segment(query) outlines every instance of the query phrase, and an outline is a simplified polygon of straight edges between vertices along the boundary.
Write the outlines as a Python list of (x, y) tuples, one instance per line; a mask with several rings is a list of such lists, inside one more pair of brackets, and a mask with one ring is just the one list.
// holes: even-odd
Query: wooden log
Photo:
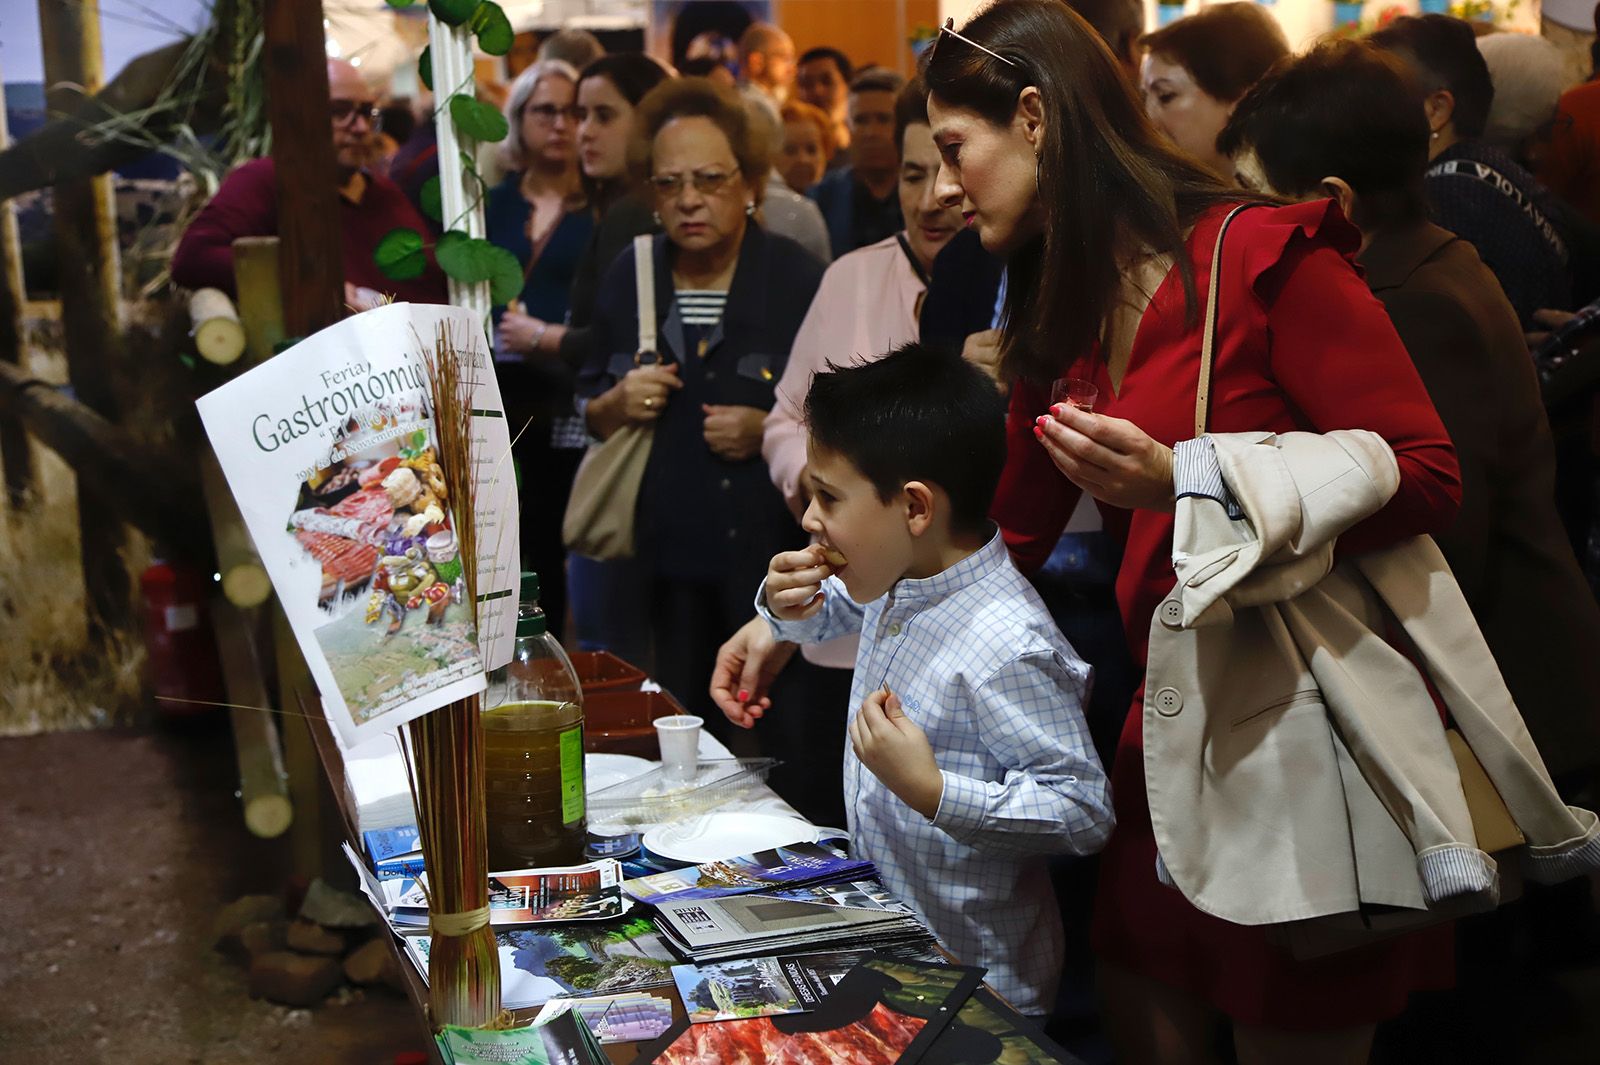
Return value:
[[(26, 298), (20, 240), (13, 204), (0, 202), (0, 254), (4, 261), (3, 283), (0, 287), (0, 360), (21, 368), (23, 364), (21, 314)], [(4, 416), (0, 421), (0, 466), (8, 512), (15, 517), (26, 505), (34, 488), (34, 467), (31, 443), (19, 419)], [(9, 146), (9, 138), (3, 82), (0, 78), (0, 154)]]
[(210, 523), (224, 597), (237, 607), (249, 608), (262, 605), (272, 593), (271, 581), (260, 559), (222, 470), (210, 448), (204, 448), (199, 461), (202, 493)]
[(13, 416), (44, 445), (57, 452), (74, 470), (80, 483), (102, 504), (88, 519), (106, 526), (128, 521), (184, 557), (204, 558), (209, 550), (204, 533), (204, 515), (194, 501), (195, 486), (187, 477), (178, 476), (174, 460), (130, 439), (121, 430), (89, 408), (6, 363), (0, 362), (0, 416)]
[(227, 690), (240, 783), (240, 796), (246, 825), (253, 834), (262, 838), (274, 838), (286, 832), (294, 819), (278, 731), (274, 720), (264, 673), (247, 618), (234, 604), (220, 599), (212, 603), (212, 617)]
[(245, 331), (248, 364), (255, 365), (271, 357), (276, 347), (285, 337), (282, 291), (279, 274), (279, 239), (275, 236), (237, 238), (232, 246), (239, 315)]
[[(70, 383), (82, 402), (113, 422), (119, 416), (114, 384), (121, 353), (118, 250), (110, 182), (104, 176), (56, 184), (53, 205), (63, 329)], [(122, 524), (115, 519), (115, 500), (92, 487), (92, 481), (80, 477), (78, 487), (80, 546), (90, 639), (99, 644), (128, 624), (131, 614), (131, 586), (123, 559), (126, 541)], [(72, 3), (38, 0), (45, 78), (51, 99), (64, 111), (78, 94), (98, 92), (102, 81), (99, 0), (76, 0)]]
[(192, 293), (188, 305), (196, 351), (212, 364), (227, 365), (235, 362), (246, 349), (246, 336), (238, 313), (227, 293), (215, 288), (203, 288)]

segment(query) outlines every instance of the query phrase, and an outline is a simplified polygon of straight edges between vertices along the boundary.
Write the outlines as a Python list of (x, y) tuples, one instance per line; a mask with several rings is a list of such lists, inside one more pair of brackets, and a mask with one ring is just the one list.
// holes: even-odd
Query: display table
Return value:
[[(298, 692), (300, 711), (306, 715), (315, 746), (338, 804), (343, 825), (353, 848), (363, 854), (356, 810), (352, 808), (352, 799), (346, 776), (345, 754), (319, 710), (317, 698)], [(766, 784), (757, 782), (748, 785), (737, 802), (740, 810), (800, 818), (799, 814)], [(410, 998), (417, 1010), (425, 1017), (428, 998), (428, 988), (396, 937), (385, 934), (392, 947)], [(702, 729), (699, 750), (701, 759), (726, 759), (734, 756), (714, 737)], [(610, 1043), (603, 1046), (611, 1062), (627, 1065), (638, 1055), (639, 1043)], [(681, 1019), (685, 1014), (675, 988), (663, 988), (672, 1002), (674, 1021)], [(512, 1012), (523, 1023), (531, 1022), (540, 1010), (531, 1008)], [(443, 1065), (431, 1041), (428, 1050), (431, 1063)]]

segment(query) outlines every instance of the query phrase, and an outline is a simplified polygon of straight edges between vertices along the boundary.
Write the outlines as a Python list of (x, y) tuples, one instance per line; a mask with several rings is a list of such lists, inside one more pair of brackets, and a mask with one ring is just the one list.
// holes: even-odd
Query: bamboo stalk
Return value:
[(239, 315), (227, 293), (215, 288), (203, 288), (191, 293), (188, 307), (196, 350), (207, 361), (220, 366), (235, 362), (246, 349), (246, 337)]
[(277, 344), (286, 338), (279, 268), (279, 242), (277, 236), (237, 238), (232, 244), (238, 312), (244, 325), (248, 363), (257, 364), (271, 357)]
[(286, 832), (293, 820), (293, 808), (288, 795), (288, 784), (277, 727), (267, 709), (270, 705), (262, 666), (247, 619), (234, 604), (219, 599), (212, 604), (212, 617), (227, 690), (240, 783), (239, 791), (246, 827), (259, 838), (274, 838)]
[(246, 608), (258, 606), (272, 594), (272, 584), (256, 551), (237, 504), (211, 449), (206, 446), (199, 457), (202, 493), (211, 526), (223, 592), (228, 602)]

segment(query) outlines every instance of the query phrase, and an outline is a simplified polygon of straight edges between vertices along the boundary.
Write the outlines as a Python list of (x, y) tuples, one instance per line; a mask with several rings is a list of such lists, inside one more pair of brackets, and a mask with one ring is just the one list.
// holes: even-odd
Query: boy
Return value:
[(874, 861), (887, 888), (916, 907), (943, 944), (961, 961), (987, 966), (991, 984), (1024, 1014), (1043, 1015), (1053, 1003), (1063, 957), (1063, 934), (1044, 856), (1099, 851), (1113, 826), (1109, 789), (1081, 716), (1091, 673), (1060, 634), (1039, 597), (1015, 568), (987, 514), (1005, 459), (1005, 404), (988, 378), (958, 356), (907, 344), (877, 362), (816, 374), (806, 404), (811, 501), (801, 524), (820, 541), (808, 549), (775, 555), (756, 603), (778, 639), (806, 643), (859, 631), (844, 778), (846, 806), (857, 855)]

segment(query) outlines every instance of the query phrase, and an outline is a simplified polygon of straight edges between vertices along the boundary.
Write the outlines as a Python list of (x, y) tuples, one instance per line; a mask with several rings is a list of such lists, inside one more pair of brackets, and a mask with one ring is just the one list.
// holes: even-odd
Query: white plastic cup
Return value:
[(654, 723), (660, 748), (664, 777), (676, 781), (686, 781), (695, 778), (698, 766), (698, 743), (704, 719), (693, 715), (673, 715), (655, 719)]

